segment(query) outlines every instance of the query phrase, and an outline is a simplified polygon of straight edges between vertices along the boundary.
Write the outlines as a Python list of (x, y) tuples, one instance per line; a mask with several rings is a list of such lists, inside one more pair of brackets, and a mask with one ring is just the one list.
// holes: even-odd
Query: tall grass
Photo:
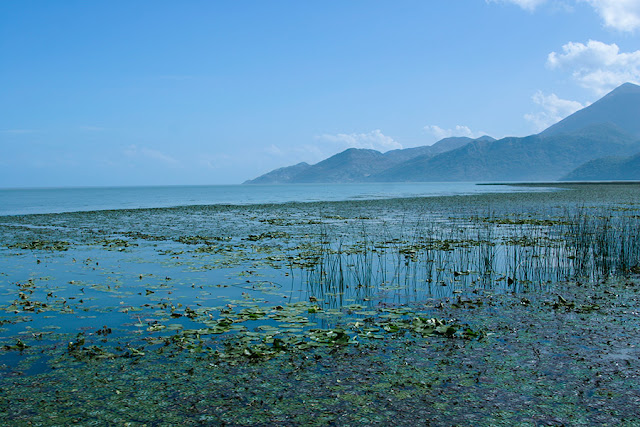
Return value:
[(573, 264), (575, 274), (585, 277), (599, 277), (613, 275), (625, 275), (636, 271), (640, 265), (640, 218), (636, 215), (625, 215), (621, 212), (597, 211), (590, 214), (583, 208), (572, 214), (568, 214), (569, 219), (565, 234), (567, 241), (566, 249)]
[(543, 285), (548, 282), (578, 279), (595, 281), (603, 277), (625, 275), (640, 271), (640, 217), (621, 210), (579, 208), (565, 211), (554, 218), (551, 212), (514, 218), (493, 213), (464, 217), (431, 220), (424, 218), (410, 225), (403, 221), (399, 223), (368, 224), (362, 221), (345, 232), (337, 232), (327, 227), (319, 235), (309, 238), (307, 253), (300, 256), (310, 262), (303, 264), (310, 292), (340, 299), (344, 294), (366, 299), (376, 297), (392, 300), (401, 291), (403, 299), (416, 300), (427, 297), (444, 296), (477, 288), (489, 288), (507, 291), (516, 291)]

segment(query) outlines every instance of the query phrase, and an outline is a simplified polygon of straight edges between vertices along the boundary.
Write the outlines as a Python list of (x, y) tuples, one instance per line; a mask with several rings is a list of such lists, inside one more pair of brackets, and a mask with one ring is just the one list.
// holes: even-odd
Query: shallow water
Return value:
[[(95, 369), (140, 369), (155, 377), (170, 365), (172, 371), (188, 371), (197, 359), (213, 365), (247, 363), (351, 345), (374, 346), (380, 351), (410, 344), (398, 335), (403, 331), (425, 338), (433, 335), (463, 340), (476, 339), (487, 326), (485, 317), (461, 319), (443, 316), (442, 302), (466, 308), (482, 305), (477, 296), (516, 293), (532, 303), (556, 282), (575, 278), (577, 273), (567, 241), (567, 218), (579, 211), (599, 219), (605, 212), (637, 229), (640, 210), (637, 188), (603, 188), (598, 186), (565, 192), (492, 194), (465, 196), (231, 206), (194, 206), (10, 216), (0, 217), (0, 346), (0, 368), (8, 384), (16, 377), (34, 377), (41, 381), (79, 372), (96, 378)], [(596, 308), (587, 301), (575, 306), (583, 313)], [(598, 270), (594, 264), (587, 280), (597, 280)], [(133, 382), (144, 388), (144, 377), (127, 379)], [(490, 269), (482, 264), (491, 257)]]

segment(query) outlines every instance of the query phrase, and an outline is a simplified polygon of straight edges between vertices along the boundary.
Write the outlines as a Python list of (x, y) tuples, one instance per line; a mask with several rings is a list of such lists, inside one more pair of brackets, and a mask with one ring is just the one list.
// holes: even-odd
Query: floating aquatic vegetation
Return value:
[[(148, 423), (184, 420), (236, 424), (348, 424), (387, 423), (411, 424), (415, 413), (438, 424), (510, 424), (578, 420), (585, 423), (621, 423), (634, 412), (637, 351), (624, 345), (637, 338), (638, 285), (633, 275), (640, 273), (640, 207), (634, 187), (592, 197), (585, 186), (576, 193), (486, 195), (465, 197), (237, 207), (198, 207), (7, 217), (0, 224), (4, 247), (0, 249), (0, 367), (3, 396), (0, 423), (19, 424), (25, 420), (45, 424), (132, 422), (127, 405), (162, 407), (163, 411), (144, 411), (139, 419)], [(459, 408), (474, 407), (474, 414)], [(580, 397), (566, 390), (582, 391)]]
[(59, 241), (37, 240), (24, 243), (18, 243), (7, 245), (8, 248), (14, 248), (28, 250), (35, 250), (58, 251), (64, 251), (68, 250), (70, 243), (66, 241)]

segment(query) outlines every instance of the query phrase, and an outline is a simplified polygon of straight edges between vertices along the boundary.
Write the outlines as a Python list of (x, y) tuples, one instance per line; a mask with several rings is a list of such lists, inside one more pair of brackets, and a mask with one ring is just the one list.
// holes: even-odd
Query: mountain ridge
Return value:
[(431, 146), (418, 147), (381, 153), (375, 150), (349, 149), (328, 158), (314, 165), (300, 166), (300, 164), (270, 172), (246, 183), (259, 183), (264, 181), (293, 183), (300, 182), (367, 182), (422, 181), (534, 181), (560, 180), (582, 166), (595, 167), (598, 163), (590, 164), (591, 161), (609, 156), (627, 157), (640, 152), (640, 86), (630, 83), (625, 83), (590, 105), (576, 112), (537, 134), (521, 137), (508, 137), (497, 140), (487, 136), (475, 139), (461, 137), (444, 139)]
[[(268, 184), (330, 182), (364, 182), (371, 176), (382, 170), (418, 156), (433, 156), (464, 145), (472, 141), (472, 138), (464, 137), (449, 137), (441, 140), (429, 146), (423, 146), (391, 150), (384, 153), (371, 149), (349, 148), (313, 165), (302, 162), (295, 165), (276, 169), (251, 180), (245, 181), (244, 184)], [(487, 140), (494, 140), (493, 138), (485, 135), (480, 139)]]
[[(569, 171), (594, 158), (613, 153), (627, 155), (640, 149), (640, 142), (634, 143), (635, 138), (625, 134), (608, 125), (594, 125), (593, 129), (580, 131), (573, 134), (564, 134), (548, 136), (534, 135), (522, 138), (509, 137), (489, 142), (473, 142), (465, 146), (428, 159), (416, 158), (382, 172), (373, 177), (371, 181), (502, 181), (557, 180)], [(601, 143), (606, 140), (606, 144)]]
[(629, 180), (640, 181), (640, 152), (634, 155), (626, 157), (618, 156), (609, 156), (596, 159), (588, 162), (575, 169), (565, 176), (560, 179), (563, 181), (598, 181), (602, 180), (613, 181), (618, 181)]

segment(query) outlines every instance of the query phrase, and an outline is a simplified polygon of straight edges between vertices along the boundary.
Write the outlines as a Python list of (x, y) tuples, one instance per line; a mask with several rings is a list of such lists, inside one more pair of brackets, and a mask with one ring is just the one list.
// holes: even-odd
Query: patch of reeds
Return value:
[(412, 224), (374, 223), (361, 222), (346, 232), (337, 232), (327, 227), (306, 243), (308, 251), (298, 257), (309, 262), (303, 263), (310, 294), (326, 296), (337, 303), (343, 298), (400, 300), (404, 302), (432, 297), (442, 297), (479, 288), (487, 288), (505, 291), (520, 291), (538, 287), (550, 282), (579, 279), (597, 282), (600, 278), (640, 273), (640, 217), (627, 212), (604, 209), (565, 209), (563, 215), (538, 214), (539, 218), (506, 218), (495, 213), (430, 221), (424, 218)]

